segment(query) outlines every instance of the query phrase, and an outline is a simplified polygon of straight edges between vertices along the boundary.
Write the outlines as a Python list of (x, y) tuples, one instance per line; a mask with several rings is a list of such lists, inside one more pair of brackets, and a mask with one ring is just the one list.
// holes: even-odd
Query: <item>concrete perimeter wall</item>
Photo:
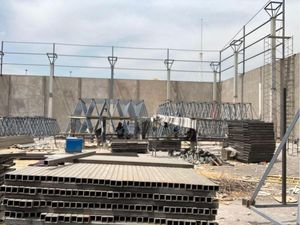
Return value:
[[(0, 77), (0, 116), (47, 116), (48, 77), (40, 76), (27, 76), (5, 75)], [(109, 79), (88, 78), (54, 77), (54, 87), (53, 114), (60, 124), (62, 131), (64, 131), (68, 123), (68, 116), (71, 115), (79, 98), (108, 98)], [(159, 104), (163, 102), (166, 98), (166, 81), (154, 80), (125, 80), (115, 79), (114, 93), (115, 99), (122, 99), (145, 100), (149, 115), (154, 114)], [(244, 102), (250, 102), (253, 106), (254, 117), (264, 119), (268, 118), (263, 107), (267, 107), (262, 99), (264, 95), (263, 84), (265, 67), (260, 67), (246, 73), (244, 77), (244, 90), (243, 92)], [(212, 101), (212, 83), (206, 82), (193, 82), (171, 81), (171, 99), (177, 101)], [(295, 112), (299, 107), (300, 82), (299, 78), (300, 72), (300, 54), (296, 54), (294, 64), (294, 86), (293, 90), (295, 98), (294, 103)], [(224, 102), (233, 102), (233, 78), (221, 82), (221, 100)], [(238, 100), (241, 101), (241, 77), (238, 78)], [(298, 127), (296, 133), (299, 138), (300, 129)], [(277, 94), (277, 101), (279, 106), (279, 94)], [(277, 73), (279, 79), (280, 72)]]
[[(47, 116), (48, 77), (41, 76), (26, 76), (4, 75), (0, 77), (0, 116)], [(60, 77), (54, 77), (53, 105), (53, 115), (58, 121), (62, 131), (64, 131), (68, 123), (68, 118), (72, 113), (79, 98), (108, 98), (109, 79)], [(155, 114), (157, 108), (166, 98), (166, 81), (154, 80), (125, 80), (115, 79), (114, 93), (115, 99), (121, 99), (144, 100), (147, 108), (149, 115)], [(212, 101), (212, 83), (206, 82), (193, 82), (171, 81), (171, 99), (177, 101)]]
[[(260, 67), (245, 73), (244, 78), (244, 82), (243, 96), (244, 102), (252, 103), (254, 115), (254, 117), (260, 119), (264, 120), (268, 120), (269, 116), (265, 107), (270, 107), (263, 99), (267, 94), (263, 84), (264, 80), (265, 71), (266, 67)], [(299, 53), (291, 57), (294, 57), (294, 62), (291, 66), (294, 73), (293, 79), (295, 81), (292, 89), (291, 85), (287, 84), (287, 94), (288, 96), (287, 101), (289, 104), (289, 94), (293, 93), (294, 97), (293, 104), (294, 102), (294, 112), (286, 112), (290, 115), (287, 115), (288, 119), (288, 124), (300, 106), (300, 100), (299, 96), (300, 92), (299, 88), (300, 86), (300, 53)], [(221, 100), (224, 102), (233, 102), (233, 93), (234, 79), (232, 78), (222, 82), (221, 95)], [(279, 122), (280, 114), (280, 93), (277, 89), (277, 95), (276, 100), (278, 108), (277, 111), (278, 124), (277, 128), (277, 137), (280, 133), (280, 120)], [(240, 103), (242, 94), (241, 91), (241, 76), (239, 76), (238, 81), (238, 100)], [(300, 138), (300, 122), (299, 121), (297, 126), (294, 132), (296, 138)], [(280, 64), (278, 60), (277, 69), (277, 81), (281, 80), (280, 79)]]

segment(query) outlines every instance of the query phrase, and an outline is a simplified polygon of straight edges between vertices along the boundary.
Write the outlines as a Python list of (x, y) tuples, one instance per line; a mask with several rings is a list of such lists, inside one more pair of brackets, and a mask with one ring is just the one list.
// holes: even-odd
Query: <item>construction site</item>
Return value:
[(241, 20), (240, 29), (227, 40), (221, 40), (224, 47), (213, 49), (202, 47), (193, 49), (152, 47), (118, 45), (60, 42), (19, 41), (17, 36), (12, 40), (1, 40), (0, 59), (0, 202), (0, 225), (89, 224), (135, 225), (141, 224), (180, 225), (274, 225), (300, 224), (300, 180), (299, 176), (300, 128), (300, 89), (300, 55), (298, 51), (299, 39), (288, 27), (287, 12), (300, 10), (296, 8), (292, 9), (285, 0), (269, 1), (265, 2), (255, 2), (258, 11), (251, 11), (252, 17)]

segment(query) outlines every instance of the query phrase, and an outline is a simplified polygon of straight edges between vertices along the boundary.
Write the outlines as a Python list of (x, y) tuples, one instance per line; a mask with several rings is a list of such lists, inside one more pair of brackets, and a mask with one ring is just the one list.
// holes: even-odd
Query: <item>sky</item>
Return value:
[[(86, 1), (74, 0), (0, 0), (0, 41), (12, 41), (93, 44), (109, 46), (125, 46), (161, 48), (165, 50), (145, 50), (115, 49), (115, 54), (120, 57), (166, 58), (166, 48), (177, 49), (200, 49), (202, 42), (204, 50), (221, 50), (240, 29), (266, 2), (262, 0), (153, 0), (146, 1), (130, 0), (90, 0)], [(108, 69), (96, 69), (96, 67), (110, 67), (106, 59), (59, 57), (56, 62), (59, 65), (78, 65), (93, 68), (56, 68), (56, 75), (76, 76), (109, 77), (110, 73)], [(120, 59), (115, 67), (154, 68), (158, 71), (136, 71), (116, 70), (116, 78), (165, 79), (165, 69), (164, 61), (133, 61)], [(298, 14), (300, 10), (300, 0), (286, 0), (286, 35), (294, 37), (294, 52), (300, 52), (300, 18)], [(111, 48), (74, 47), (61, 45), (57, 47), (58, 54), (66, 54), (108, 56), (111, 52)], [(24, 45), (7, 43), (5, 47), (5, 51), (32, 52), (46, 53), (51, 51), (51, 45)], [(32, 66), (14, 66), (4, 65), (4, 72), (24, 74), (49, 74), (47, 66), (36, 67)], [(8, 63), (27, 63), (48, 64), (47, 56), (35, 56), (13, 55), (6, 54), (4, 61)], [(178, 80), (211, 81), (212, 73), (195, 73), (173, 72), (172, 78)], [(209, 63), (174, 62), (172, 69), (177, 70), (210, 71)], [(200, 60), (199, 52), (170, 51), (170, 58), (194, 60)], [(218, 60), (219, 52), (204, 52), (202, 60), (211, 61)], [(252, 21), (254, 26), (267, 18), (267, 14), (263, 11), (256, 21)], [(249, 63), (248, 70), (264, 62), (261, 58), (255, 62)], [(201, 19), (202, 19), (203, 31), (201, 36)]]

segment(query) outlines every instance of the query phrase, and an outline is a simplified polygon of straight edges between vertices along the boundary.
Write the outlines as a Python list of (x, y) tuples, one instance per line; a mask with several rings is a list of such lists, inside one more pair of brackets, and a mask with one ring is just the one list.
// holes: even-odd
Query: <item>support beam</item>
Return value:
[(112, 47), (112, 55), (108, 57), (108, 60), (110, 64), (111, 71), (111, 75), (109, 89), (109, 100), (115, 99), (114, 98), (114, 73), (115, 65), (117, 61), (118, 58), (114, 56), (114, 47)]
[(166, 98), (167, 100), (171, 100), (170, 97), (171, 99), (170, 92), (171, 72), (171, 68), (174, 62), (174, 60), (170, 59), (169, 56), (169, 49), (167, 49), (167, 59), (164, 60), (164, 63), (167, 69), (167, 94)]
[(57, 54), (55, 52), (55, 44), (53, 44), (53, 52), (51, 53), (47, 53), (47, 56), (50, 63), (50, 71), (49, 84), (48, 101), (48, 112), (47, 116), (50, 118), (54, 117), (53, 116), (53, 85), (54, 73), (55, 65), (54, 65), (57, 58)]
[(213, 100), (214, 102), (217, 101), (217, 72), (218, 74), (219, 64), (220, 66), (219, 62), (211, 62), (210, 65), (214, 73), (213, 86)]
[(230, 44), (230, 45), (234, 52), (234, 83), (234, 87), (233, 102), (236, 103), (238, 102), (238, 69), (239, 59), (238, 61), (239, 50), (243, 42), (242, 40), (233, 40)]

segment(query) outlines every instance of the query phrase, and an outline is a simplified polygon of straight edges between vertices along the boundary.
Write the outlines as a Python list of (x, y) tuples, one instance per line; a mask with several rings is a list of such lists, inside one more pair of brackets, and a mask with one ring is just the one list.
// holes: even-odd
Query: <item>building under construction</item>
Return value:
[[(300, 110), (299, 88), (300, 84), (300, 54), (293, 51), (293, 34), (286, 33), (286, 4), (284, 0), (276, 1), (269, 0), (238, 32), (232, 39), (224, 43), (224, 47), (218, 50), (158, 48), (39, 42), (1, 41), (0, 60), (0, 125), (1, 194), (3, 223), (8, 225), (84, 223), (89, 224), (156, 224), (177, 225), (260, 224), (267, 221), (276, 224), (300, 224), (298, 202), (299, 186), (298, 159), (300, 132)], [(124, 79), (124, 74), (137, 77), (144, 73), (166, 79)], [(183, 81), (175, 77), (198, 76), (202, 78), (198, 81)], [(242, 207), (240, 214), (233, 215), (235, 203)], [(14, 68), (24, 70), (25, 74), (14, 73)], [(97, 66), (88, 64), (93, 60), (98, 62)], [(208, 60), (198, 56), (209, 55)], [(78, 47), (82, 48), (82, 52), (75, 51)]]

